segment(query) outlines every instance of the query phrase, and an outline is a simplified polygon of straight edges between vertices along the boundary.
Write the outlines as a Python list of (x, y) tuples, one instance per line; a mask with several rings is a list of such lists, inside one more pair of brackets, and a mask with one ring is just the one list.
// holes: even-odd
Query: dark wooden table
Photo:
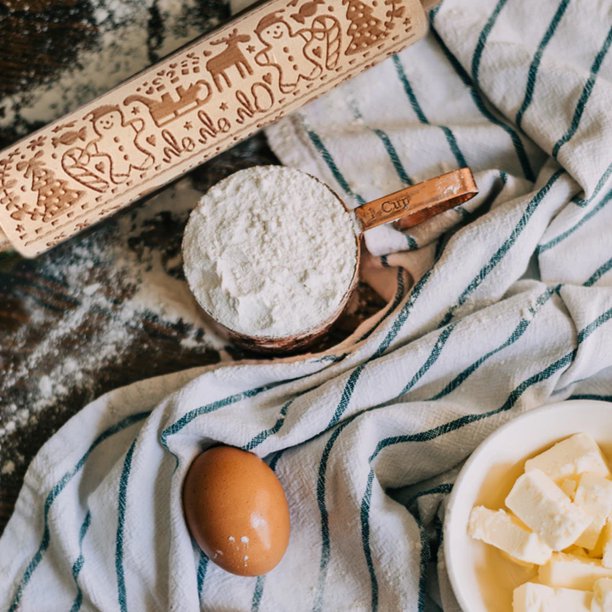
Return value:
[[(215, 349), (205, 329), (176, 317), (149, 310), (125, 310), (133, 303), (134, 285), (128, 271), (158, 272), (183, 284), (179, 245), (188, 211), (148, 205), (148, 200), (31, 262), (13, 254), (0, 256), (0, 534), (11, 515), (28, 464), (47, 439), (84, 405), (108, 390), (151, 376), (242, 357), (241, 351), (230, 345)], [(38, 92), (53, 91), (71, 107), (90, 98), (95, 92), (87, 83), (87, 71), (68, 80), (71, 91), (64, 91), (66, 72), (79, 66), (87, 52), (108, 43), (115, 29), (123, 36), (126, 26), (145, 29), (140, 69), (182, 43), (228, 17), (228, 6), (216, 0), (186, 0), (172, 4), (175, 14), (168, 14), (157, 0), (0, 0), (0, 149), (49, 121), (49, 109), (36, 110)], [(278, 163), (261, 133), (192, 172), (193, 184), (202, 191), (236, 169), (259, 163)], [(383, 305), (379, 297), (362, 284), (352, 314), (346, 314), (323, 344), (330, 345), (348, 334), (362, 319)], [(86, 307), (93, 287), (98, 297), (88, 311)], [(57, 116), (67, 109), (60, 104), (51, 114)], [(148, 288), (150, 294), (158, 289), (153, 281)]]

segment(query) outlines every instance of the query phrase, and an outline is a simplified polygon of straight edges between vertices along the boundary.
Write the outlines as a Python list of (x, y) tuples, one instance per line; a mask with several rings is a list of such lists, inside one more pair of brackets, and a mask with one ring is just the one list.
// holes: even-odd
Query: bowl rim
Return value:
[(507, 430), (519, 427), (523, 422), (535, 418), (544, 413), (562, 408), (567, 409), (580, 405), (587, 409), (599, 409), (607, 404), (612, 410), (612, 402), (604, 400), (586, 399), (577, 399), (573, 400), (564, 400), (542, 405), (536, 408), (530, 409), (505, 423), (485, 438), (471, 454), (461, 469), (456, 479), (446, 505), (443, 529), (443, 548), (445, 565), (452, 591), (461, 609), (470, 612), (469, 601), (465, 600), (465, 593), (456, 571), (456, 565), (452, 562), (451, 543), (451, 536), (453, 525), (453, 510), (457, 503), (461, 493), (462, 484), (472, 473), (473, 467), (492, 444), (505, 435)]

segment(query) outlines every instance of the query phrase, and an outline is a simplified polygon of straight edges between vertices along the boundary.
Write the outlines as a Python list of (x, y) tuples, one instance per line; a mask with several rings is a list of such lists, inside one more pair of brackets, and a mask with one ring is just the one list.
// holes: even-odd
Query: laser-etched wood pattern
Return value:
[(37, 255), (173, 179), (341, 82), (422, 37), (426, 29), (426, 18), (419, 0), (271, 0), (135, 77), (77, 111), (39, 131), (0, 154), (0, 226), (16, 249), (26, 256)]

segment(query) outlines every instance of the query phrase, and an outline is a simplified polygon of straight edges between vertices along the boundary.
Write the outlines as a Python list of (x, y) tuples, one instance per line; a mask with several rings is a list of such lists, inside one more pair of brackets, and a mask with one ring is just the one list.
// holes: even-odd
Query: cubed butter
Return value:
[(609, 518), (605, 526), (601, 537), (602, 549), (603, 565), (608, 568), (612, 568), (612, 518)]
[(612, 579), (606, 578), (595, 581), (593, 592), (593, 598), (591, 606), (591, 612), (612, 612)]
[(574, 504), (584, 510), (591, 518), (590, 524), (577, 540), (576, 544), (590, 550), (595, 548), (601, 532), (608, 518), (612, 512), (612, 481), (590, 472), (586, 472), (581, 476), (574, 500)]
[(542, 540), (554, 550), (563, 550), (574, 543), (591, 522), (591, 518), (580, 508), (573, 504), (565, 493), (544, 473), (538, 469), (533, 469), (519, 477), (505, 500), (506, 506), (526, 525), (539, 535)]
[(561, 588), (553, 588), (539, 584), (528, 582), (513, 590), (513, 612), (591, 612), (592, 593), (586, 591)]
[(541, 583), (554, 587), (561, 587), (573, 589), (592, 590), (595, 582), (601, 578), (612, 578), (612, 569), (604, 567), (601, 561), (562, 553), (553, 553), (551, 559), (544, 565), (539, 568), (538, 576)]
[(599, 447), (592, 437), (584, 433), (578, 433), (556, 444), (546, 451), (527, 461), (525, 465), (525, 471), (539, 469), (555, 481), (560, 481), (565, 478), (581, 474), (585, 472), (592, 472), (605, 478), (611, 474)]
[(502, 509), (495, 511), (477, 505), (471, 512), (468, 528), (469, 534), (474, 538), (496, 547), (519, 561), (541, 565), (547, 562), (551, 556), (553, 550), (541, 540), (538, 535), (519, 524), (516, 519)]

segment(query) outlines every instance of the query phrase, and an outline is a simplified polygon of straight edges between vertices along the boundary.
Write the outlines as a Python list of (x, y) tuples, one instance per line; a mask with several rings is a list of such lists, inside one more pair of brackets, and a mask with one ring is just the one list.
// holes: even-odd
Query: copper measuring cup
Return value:
[(479, 192), (470, 168), (462, 168), (408, 187), (369, 202), (351, 211), (329, 187), (325, 186), (334, 196), (338, 204), (354, 215), (358, 230), (355, 243), (356, 257), (354, 270), (351, 282), (336, 310), (330, 317), (313, 328), (298, 334), (277, 337), (249, 335), (233, 330), (215, 319), (201, 303), (200, 306), (209, 319), (236, 344), (249, 350), (262, 353), (290, 353), (305, 348), (326, 333), (341, 315), (358, 284), (362, 235), (365, 231), (386, 223), (396, 222), (396, 227), (409, 228), (419, 224), (426, 220), (474, 197)]

